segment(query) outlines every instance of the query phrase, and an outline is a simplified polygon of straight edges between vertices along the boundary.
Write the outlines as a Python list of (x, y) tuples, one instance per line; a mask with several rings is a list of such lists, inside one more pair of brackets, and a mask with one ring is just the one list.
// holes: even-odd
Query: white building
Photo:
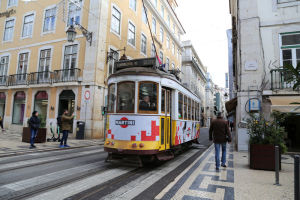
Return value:
[(211, 120), (215, 117), (215, 113), (214, 112), (215, 108), (215, 104), (214, 100), (215, 96), (215, 85), (212, 80), (211, 75), (208, 73), (206, 73), (206, 77), (207, 81), (205, 92), (206, 90), (206, 118), (207, 116), (206, 126), (209, 127), (210, 125)]
[(190, 40), (182, 42), (182, 46), (184, 50), (182, 56), (182, 81), (185, 86), (186, 86), (198, 96), (200, 97), (201, 101), (201, 108), (202, 114), (201, 118), (202, 122), (202, 126), (203, 126), (206, 120), (205, 113), (206, 101), (205, 94), (206, 96), (205, 91), (206, 83), (207, 81), (205, 76), (207, 69), (202, 63), (199, 57)]
[[(290, 105), (291, 102), (300, 101), (300, 93), (291, 89), (293, 85), (285, 82), (284, 73), (280, 68), (286, 63), (292, 63), (295, 67), (300, 60), (300, 0), (230, 0), (230, 7), (233, 23), (232, 31), (233, 57), (237, 87), (237, 103), (236, 110), (237, 140), (238, 150), (248, 150), (248, 136), (241, 122), (245, 121), (248, 117), (248, 113), (252, 111), (251, 105), (256, 101), (262, 104), (259, 108), (268, 118), (272, 110), (277, 110), (283, 112), (291, 112), (293, 106)], [(294, 126), (295, 130), (300, 130), (299, 123), (292, 123), (288, 126)], [(289, 138), (294, 137), (299, 141), (299, 135), (289, 135)], [(298, 116), (297, 120), (300, 120)]]

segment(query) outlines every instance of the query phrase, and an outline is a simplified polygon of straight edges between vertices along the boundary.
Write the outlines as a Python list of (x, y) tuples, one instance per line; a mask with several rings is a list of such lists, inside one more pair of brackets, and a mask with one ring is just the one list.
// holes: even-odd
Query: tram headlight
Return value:
[(114, 145), (116, 143), (112, 142), (111, 141), (111, 145)]
[(141, 147), (144, 147), (144, 143), (141, 143), (140, 142), (139, 147), (143, 148)]
[(133, 148), (136, 148), (137, 146), (136, 142), (135, 144), (134, 142), (132, 145)]
[(111, 143), (108, 141), (105, 143), (108, 145)]

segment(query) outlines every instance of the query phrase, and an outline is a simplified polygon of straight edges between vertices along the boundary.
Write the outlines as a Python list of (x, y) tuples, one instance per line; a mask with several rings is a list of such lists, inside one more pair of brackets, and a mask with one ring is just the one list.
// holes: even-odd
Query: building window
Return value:
[(176, 69), (175, 68), (175, 64), (173, 62), (172, 64), (172, 70)]
[(163, 63), (163, 53), (164, 52), (160, 51), (159, 56), (161, 63)]
[(18, 0), (8, 0), (8, 7), (16, 6), (18, 2)]
[(117, 112), (120, 113), (134, 113), (135, 97), (135, 82), (121, 82), (117, 84)]
[(41, 80), (49, 79), (50, 77), (49, 70), (50, 72), (50, 67), (51, 53), (51, 49), (44, 49), (46, 50), (41, 50), (40, 55), (39, 68), (38, 79)]
[(177, 58), (179, 61), (180, 55), (180, 51), (178, 47), (177, 52)]
[(175, 35), (175, 23), (173, 23), (173, 32)]
[(17, 124), (21, 125), (23, 124), (25, 109), (25, 102), (26, 96), (24, 92), (22, 91), (18, 92), (16, 92), (14, 96), (13, 112), (12, 121), (13, 124)]
[(110, 51), (112, 54), (112, 59), (109, 60), (109, 67), (108, 76), (114, 73), (115, 73), (115, 68), (114, 70), (115, 62), (116, 61), (119, 59), (119, 52), (112, 49), (110, 49)]
[(162, 27), (160, 27), (160, 41), (163, 42), (164, 35), (164, 31)]
[(166, 69), (169, 70), (170, 64), (169, 58), (166, 58)]
[(9, 62), (9, 56), (2, 56), (0, 59), (0, 83), (4, 83), (2, 82), (6, 80), (5, 76), (7, 75), (8, 66)]
[(0, 92), (0, 117), (1, 115), (3, 121), (5, 114), (5, 109), (6, 95), (4, 92)]
[(115, 84), (110, 84), (108, 88), (108, 111), (109, 113), (113, 113), (114, 112), (115, 104), (116, 97), (115, 96)]
[(300, 32), (297, 33), (292, 34), (286, 33), (288, 34), (281, 34), (281, 46), (282, 60), (281, 65), (292, 64), (295, 68), (299, 62), (300, 64)]
[(167, 19), (167, 23), (170, 28), (170, 16), (168, 15)]
[(128, 28), (128, 41), (131, 45), (135, 46), (135, 26), (130, 22), (129, 21)]
[[(25, 75), (27, 72), (28, 63), (29, 53), (21, 53), (19, 56), (19, 60), (17, 74), (20, 75), (24, 74)], [(24, 76), (20, 76), (18, 77), (21, 79), (23, 79), (22, 77)], [(26, 79), (26, 75), (24, 78), (25, 79)]]
[(155, 34), (156, 34), (156, 20), (153, 16), (152, 21), (152, 33)]
[(164, 7), (165, 6), (161, 5), (161, 15), (164, 20), (164, 12), (165, 14), (164, 10)]
[(187, 120), (188, 118), (188, 107), (187, 98), (188, 97), (184, 96), (184, 120)]
[(24, 21), (22, 35), (22, 37), (31, 37), (32, 35), (33, 30), (34, 18), (34, 14), (30, 14), (30, 15), (25, 16)]
[(53, 31), (55, 28), (56, 12), (56, 7), (50, 9), (48, 9), (45, 11), (45, 15), (44, 22), (43, 32)]
[(68, 26), (74, 24), (74, 23), (76, 24), (80, 24), (81, 13), (82, 1), (83, 0), (72, 0), (72, 2), (69, 2), (68, 17)]
[(155, 47), (153, 43), (152, 42), (151, 49), (151, 57), (155, 57), (156, 55)]
[(166, 44), (168, 50), (170, 47), (170, 37), (168, 35), (166, 38)]
[(141, 36), (141, 51), (145, 56), (147, 53), (147, 39), (145, 35), (143, 33)]
[(189, 97), (188, 100), (188, 120), (192, 120), (192, 110), (191, 107), (192, 109), (191, 100)]
[(183, 97), (182, 93), (178, 93), (178, 117), (179, 119), (183, 119)]
[(67, 79), (68, 80), (76, 75), (76, 71), (74, 69), (76, 68), (77, 54), (78, 45), (70, 45), (65, 47), (64, 56), (63, 72), (62, 77), (63, 79)]
[(142, 20), (146, 25), (147, 23), (147, 14), (146, 16), (147, 8), (146, 11), (144, 6), (142, 6), (142, 7)]
[(113, 6), (112, 13), (111, 26), (111, 30), (117, 34), (120, 35), (120, 26), (121, 18), (121, 14), (119, 10)]
[(175, 54), (175, 45), (173, 41), (172, 43), (172, 52), (174, 56)]
[(48, 95), (46, 91), (40, 91), (35, 95), (34, 110), (35, 110), (39, 113), (39, 117), (41, 121), (41, 126), (42, 128), (46, 127), (47, 114), (48, 100)]
[(140, 82), (139, 85), (139, 97), (138, 104), (139, 112), (142, 113), (156, 113), (158, 112), (158, 108), (157, 104), (158, 100), (158, 85), (157, 83), (149, 82)]
[(15, 20), (14, 19), (6, 21), (5, 26), (3, 41), (11, 41), (13, 38), (14, 26), (15, 22), (14, 24)]
[(132, 10), (136, 11), (136, 2), (137, 4), (136, 0), (130, 0), (129, 2), (129, 6)]

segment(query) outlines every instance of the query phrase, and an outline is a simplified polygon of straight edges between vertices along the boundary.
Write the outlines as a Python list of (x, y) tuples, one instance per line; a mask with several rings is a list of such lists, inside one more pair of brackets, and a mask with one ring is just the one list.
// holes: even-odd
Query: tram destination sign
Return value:
[(122, 60), (115, 63), (115, 69), (118, 70), (129, 68), (136, 67), (158, 67), (159, 65), (158, 60), (154, 57), (152, 58), (139, 59), (129, 60)]

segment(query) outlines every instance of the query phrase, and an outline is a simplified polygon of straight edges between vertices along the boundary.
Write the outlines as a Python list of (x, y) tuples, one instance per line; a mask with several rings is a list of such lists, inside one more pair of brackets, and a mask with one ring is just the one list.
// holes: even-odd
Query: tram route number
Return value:
[(135, 124), (135, 120), (129, 120), (125, 117), (121, 118), (120, 120), (116, 120), (115, 123), (115, 125), (118, 125), (122, 127), (123, 128), (127, 128), (129, 126), (134, 126)]

